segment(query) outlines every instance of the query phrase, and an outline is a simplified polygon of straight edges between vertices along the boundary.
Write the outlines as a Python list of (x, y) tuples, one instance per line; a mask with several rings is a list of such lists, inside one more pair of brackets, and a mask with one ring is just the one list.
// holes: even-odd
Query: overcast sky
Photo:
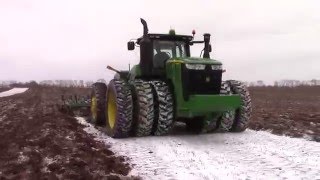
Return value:
[[(175, 29), (177, 34), (191, 34), (192, 29), (196, 30), (196, 38), (201, 39), (204, 32), (211, 33), (213, 49), (212, 57), (223, 62), (227, 72), (225, 77), (247, 81), (263, 80), (270, 82), (279, 79), (296, 79), (305, 80), (315, 78), (320, 79), (320, 1), (316, 0), (216, 0), (175, 1), (171, 0), (153, 1), (127, 1), (119, 0), (115, 1), (95, 0), (0, 0), (0, 80), (14, 79), (22, 81), (52, 79), (76, 79), (93, 80), (112, 77), (113, 73), (106, 70), (105, 66), (110, 65), (118, 69), (126, 69), (129, 63), (135, 64), (139, 61), (138, 51), (127, 51), (126, 42), (131, 39), (142, 35), (142, 28), (139, 18), (144, 17), (148, 24), (150, 32), (161, 33), (168, 33), (170, 27)], [(199, 56), (201, 47), (197, 46), (192, 52), (192, 56)]]

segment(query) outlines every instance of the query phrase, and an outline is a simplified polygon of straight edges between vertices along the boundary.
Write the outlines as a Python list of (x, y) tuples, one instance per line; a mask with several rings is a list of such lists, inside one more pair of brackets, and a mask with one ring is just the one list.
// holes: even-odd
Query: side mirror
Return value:
[(128, 51), (129, 50), (134, 50), (135, 48), (135, 42), (131, 41), (130, 40), (127, 44)]

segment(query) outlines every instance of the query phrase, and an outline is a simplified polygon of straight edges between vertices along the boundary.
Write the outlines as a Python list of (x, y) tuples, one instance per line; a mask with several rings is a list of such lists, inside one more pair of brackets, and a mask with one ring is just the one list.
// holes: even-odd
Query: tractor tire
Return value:
[(251, 118), (252, 109), (251, 102), (251, 98), (248, 90), (246, 86), (241, 82), (233, 80), (228, 80), (230, 81), (227, 81), (230, 85), (232, 93), (240, 95), (241, 101), (241, 106), (235, 113), (235, 118), (232, 127), (230, 131), (233, 132), (242, 132), (246, 130), (248, 126), (250, 118)]
[(140, 80), (136, 80), (133, 82), (134, 96), (134, 106), (133, 115), (134, 121), (133, 134), (138, 137), (151, 135), (154, 122), (154, 101), (152, 89), (151, 85), (146, 81)]
[(132, 125), (132, 121), (133, 103), (131, 90), (129, 84), (125, 81), (120, 79), (118, 80), (114, 79), (109, 82), (108, 87), (107, 93), (106, 114), (107, 118), (106, 119), (106, 127), (107, 133), (110, 137), (117, 138), (124, 138), (129, 136), (131, 129)]
[(105, 112), (106, 94), (107, 88), (105, 84), (106, 83), (98, 82), (97, 82), (92, 85), (91, 98), (90, 112), (90, 116), (89, 121), (94, 124), (100, 126), (105, 124)]
[(165, 82), (161, 81), (151, 81), (152, 89), (153, 87), (154, 101), (154, 117), (153, 134), (158, 136), (163, 135), (165, 135), (169, 133), (173, 126), (174, 120), (174, 102), (173, 95), (170, 91), (170, 88)]
[[(231, 130), (235, 117), (235, 112), (234, 110), (230, 110), (223, 113), (221, 117), (218, 121), (218, 131), (223, 132), (227, 132)], [(231, 86), (230, 86), (229, 82), (222, 82), (221, 86), (220, 95), (231, 95), (233, 94), (231, 90)]]

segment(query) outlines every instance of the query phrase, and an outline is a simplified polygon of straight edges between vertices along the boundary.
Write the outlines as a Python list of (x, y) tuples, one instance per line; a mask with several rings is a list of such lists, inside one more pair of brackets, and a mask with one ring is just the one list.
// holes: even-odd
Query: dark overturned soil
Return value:
[(269, 130), (275, 134), (292, 136), (293, 137), (306, 137), (316, 141), (320, 141), (320, 86), (303, 86), (294, 88), (286, 87), (255, 87), (248, 89), (250, 90), (253, 106), (253, 116), (250, 123), (250, 128), (256, 130)]
[[(68, 96), (76, 94), (86, 95), (91, 91), (83, 88), (34, 87), (24, 93), (9, 97), (0, 98), (0, 179), (121, 179), (133, 179), (126, 176), (130, 170), (123, 157), (116, 157), (105, 144), (95, 141), (92, 136), (83, 131), (83, 126), (70, 116), (62, 113), (57, 109), (56, 104), (60, 103), (61, 94)], [(268, 130), (275, 134), (297, 137), (307, 136), (317, 141), (320, 141), (320, 87), (304, 87), (288, 88), (266, 87), (249, 88), (251, 94), (253, 106), (253, 116), (250, 123), (250, 128), (256, 130)]]
[(77, 89), (34, 87), (24, 93), (9, 97), (0, 98), (0, 179), (105, 179), (127, 179), (126, 176), (130, 170), (129, 165), (124, 162), (124, 158), (115, 156), (108, 148), (105, 144), (95, 141), (93, 137), (84, 132), (83, 127), (73, 118), (59, 112), (56, 106), (61, 94), (69, 94), (74, 92), (87, 93), (88, 89)]
[(0, 93), (11, 89), (11, 88), (4, 87), (0, 87)]

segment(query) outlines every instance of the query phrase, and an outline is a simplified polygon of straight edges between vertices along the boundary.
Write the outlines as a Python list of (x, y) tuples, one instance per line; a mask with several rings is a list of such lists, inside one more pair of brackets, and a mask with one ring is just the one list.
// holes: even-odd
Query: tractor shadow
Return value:
[[(202, 133), (198, 133), (188, 130), (186, 126), (186, 124), (187, 123), (178, 121), (174, 123), (173, 127), (169, 133), (162, 137), (171, 136), (176, 136), (174, 137), (182, 136), (199, 135), (203, 134)], [(73, 117), (80, 117), (84, 118), (87, 123), (91, 124), (95, 128), (106, 135), (106, 128), (103, 126), (101, 126), (93, 125), (88, 115), (87, 116), (87, 112), (79, 111), (73, 111)], [(130, 135), (129, 139), (131, 138), (135, 138), (137, 137), (131, 136)], [(209, 133), (212, 134), (216, 134), (216, 132), (212, 132), (214, 133)], [(152, 134), (151, 136), (147, 136), (150, 137), (154, 137)], [(138, 137), (141, 138), (146, 138), (144, 137)]]
[(174, 126), (171, 131), (168, 135), (171, 136), (175, 136), (188, 135), (192, 135), (196, 133), (187, 130), (186, 125), (184, 122), (175, 122)]

